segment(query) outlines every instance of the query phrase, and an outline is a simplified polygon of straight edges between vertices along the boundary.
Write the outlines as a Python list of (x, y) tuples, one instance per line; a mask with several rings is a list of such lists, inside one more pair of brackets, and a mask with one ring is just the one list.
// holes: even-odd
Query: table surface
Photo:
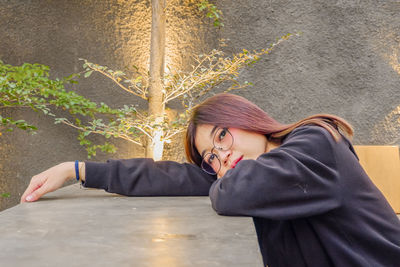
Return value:
[(263, 266), (252, 218), (219, 216), (213, 211), (208, 197), (128, 197), (107, 193), (102, 190), (82, 189), (76, 184), (61, 189), (47, 195), (37, 202), (21, 204), (0, 213), (0, 266), (169, 266), (177, 267), (184, 266)]

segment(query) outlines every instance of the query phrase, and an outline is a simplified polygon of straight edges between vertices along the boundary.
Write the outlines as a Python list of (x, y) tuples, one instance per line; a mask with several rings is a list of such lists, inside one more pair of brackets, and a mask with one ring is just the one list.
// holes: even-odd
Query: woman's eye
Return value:
[(221, 140), (226, 136), (227, 132), (227, 130), (226, 129), (222, 129), (221, 133), (219, 135), (219, 140)]
[(207, 163), (211, 165), (213, 161), (215, 158), (215, 154), (211, 154), (208, 159), (207, 162)]

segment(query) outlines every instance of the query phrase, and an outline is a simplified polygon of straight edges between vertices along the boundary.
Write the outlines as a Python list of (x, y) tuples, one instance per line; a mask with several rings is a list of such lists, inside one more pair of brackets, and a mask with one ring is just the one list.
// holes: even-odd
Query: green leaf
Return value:
[(91, 71), (86, 72), (84, 75), (85, 78), (87, 78), (92, 74), (93, 70), (89, 70)]

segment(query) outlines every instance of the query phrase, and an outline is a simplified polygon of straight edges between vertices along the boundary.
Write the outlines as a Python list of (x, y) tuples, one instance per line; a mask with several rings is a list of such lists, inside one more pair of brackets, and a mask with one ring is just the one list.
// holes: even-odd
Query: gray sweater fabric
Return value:
[(253, 218), (264, 263), (270, 267), (323, 267), (327, 266), (350, 267), (400, 267), (400, 221), (382, 194), (371, 181), (360, 165), (351, 143), (344, 137), (337, 143), (327, 130), (318, 126), (302, 126), (289, 133), (279, 147), (262, 155), (256, 160), (243, 160), (219, 179), (204, 172), (193, 164), (162, 161), (155, 162), (150, 159), (109, 160), (105, 163), (86, 162), (86, 176), (85, 187), (100, 188), (109, 192), (132, 196), (186, 196), (209, 195), (214, 209), (219, 215), (238, 216), (249, 216)]

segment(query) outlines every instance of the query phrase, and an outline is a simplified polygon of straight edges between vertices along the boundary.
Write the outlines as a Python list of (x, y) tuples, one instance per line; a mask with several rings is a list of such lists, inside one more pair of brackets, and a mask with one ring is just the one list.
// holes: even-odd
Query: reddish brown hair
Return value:
[(209, 124), (214, 126), (231, 128), (230, 127), (256, 132), (265, 135), (271, 139), (282, 139), (297, 127), (308, 124), (313, 124), (318, 125), (328, 130), (337, 142), (341, 137), (339, 129), (350, 138), (353, 134), (353, 130), (350, 124), (343, 119), (334, 115), (324, 114), (319, 114), (311, 116), (292, 124), (281, 124), (272, 118), (255, 104), (240, 96), (224, 93), (218, 94), (205, 100), (205, 101), (194, 108), (186, 132), (185, 146), (186, 156), (189, 162), (194, 163), (200, 166), (202, 159), (195, 146), (195, 138), (197, 126), (203, 124)]

